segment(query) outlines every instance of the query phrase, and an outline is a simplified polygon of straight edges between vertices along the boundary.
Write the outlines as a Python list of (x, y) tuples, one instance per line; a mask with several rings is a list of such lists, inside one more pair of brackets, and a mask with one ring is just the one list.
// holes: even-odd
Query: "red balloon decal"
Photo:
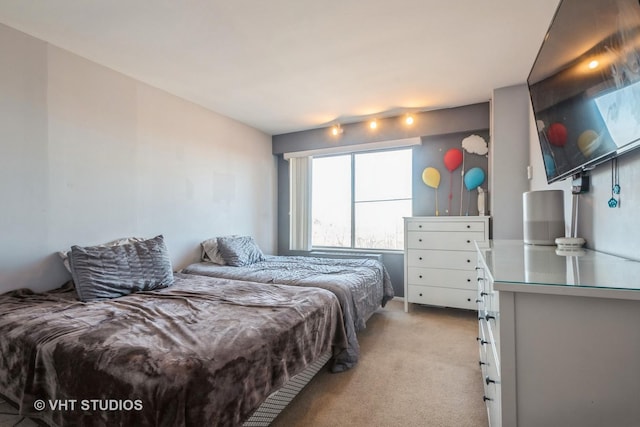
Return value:
[(462, 151), (456, 148), (452, 148), (445, 153), (444, 158), (444, 163), (447, 169), (452, 172), (459, 167), (462, 163), (463, 159), (463, 155)]
[(563, 124), (559, 123), (554, 123), (549, 126), (547, 133), (548, 139), (551, 144), (557, 146), (562, 147), (566, 144), (567, 140), (567, 129)]

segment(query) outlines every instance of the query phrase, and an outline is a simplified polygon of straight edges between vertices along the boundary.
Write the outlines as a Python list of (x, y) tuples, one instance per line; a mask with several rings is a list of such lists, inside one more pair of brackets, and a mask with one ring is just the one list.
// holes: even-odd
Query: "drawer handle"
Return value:
[(481, 361), (479, 361), (479, 366), (488, 365), (488, 363)]
[(471, 279), (469, 278), (467, 278), (467, 282), (470, 283), (471, 281)]
[(424, 277), (421, 275), (419, 275), (420, 280), (422, 278)]
[(418, 241), (421, 242), (422, 242), (422, 238), (419, 238)]
[(422, 228), (422, 225), (420, 224), (419, 223), (418, 228)]
[(421, 293), (419, 293), (419, 296), (421, 297), (424, 295)]
[(482, 296), (486, 296), (490, 294), (486, 292), (481, 292), (480, 294), (481, 298)]
[(466, 228), (469, 228), (467, 229), (471, 228), (470, 225), (466, 225)]
[(478, 282), (483, 281), (484, 281), (484, 277), (478, 277), (477, 280)]
[(483, 396), (483, 401), (492, 401), (494, 400), (486, 396)]
[(470, 302), (471, 302), (471, 298), (467, 298), (467, 301)]
[(477, 341), (479, 341), (481, 345), (484, 345), (489, 343), (490, 342), (482, 339), (483, 338), (477, 337)]
[(476, 299), (477, 300), (474, 302), (479, 303), (485, 302), (484, 301), (480, 299)]
[(467, 243), (471, 243), (471, 241), (469, 240), (467, 240)]
[(488, 314), (487, 313), (484, 317), (486, 321), (489, 321), (490, 319), (494, 319), (495, 321), (496, 317)]
[(423, 260), (423, 258), (421, 257), (419, 257), (419, 260)]
[(489, 385), (491, 383), (496, 383), (496, 381), (489, 378), (491, 377), (487, 376), (485, 379), (486, 384)]
[(469, 259), (467, 259), (467, 263), (470, 263), (472, 261)]

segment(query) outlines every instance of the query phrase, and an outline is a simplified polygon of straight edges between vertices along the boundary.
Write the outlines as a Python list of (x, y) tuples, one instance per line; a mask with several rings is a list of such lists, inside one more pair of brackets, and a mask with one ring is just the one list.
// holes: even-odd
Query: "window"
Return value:
[(314, 157), (312, 161), (312, 246), (375, 249), (403, 249), (403, 217), (412, 215), (411, 168), (412, 149), (400, 149), (384, 151), (355, 153), (322, 157)]

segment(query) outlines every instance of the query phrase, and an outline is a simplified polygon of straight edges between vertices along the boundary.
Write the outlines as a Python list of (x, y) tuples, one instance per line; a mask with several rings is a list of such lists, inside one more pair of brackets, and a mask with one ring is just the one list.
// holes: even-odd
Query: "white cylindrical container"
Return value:
[(564, 210), (564, 194), (562, 190), (545, 190), (541, 191), (532, 191), (523, 193), (523, 221), (524, 241), (527, 244), (542, 245), (554, 245), (556, 237), (563, 237), (565, 233)]

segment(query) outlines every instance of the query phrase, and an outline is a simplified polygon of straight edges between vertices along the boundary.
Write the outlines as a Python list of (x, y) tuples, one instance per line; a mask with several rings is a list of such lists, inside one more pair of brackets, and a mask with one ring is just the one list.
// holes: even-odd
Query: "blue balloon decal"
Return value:
[(555, 162), (553, 158), (553, 157), (548, 154), (544, 154), (543, 157), (545, 168), (547, 172), (548, 176), (555, 176), (556, 172)]
[(485, 178), (485, 174), (483, 170), (478, 167), (474, 167), (465, 172), (464, 179), (464, 183), (467, 189), (470, 191), (478, 187), (484, 182)]

